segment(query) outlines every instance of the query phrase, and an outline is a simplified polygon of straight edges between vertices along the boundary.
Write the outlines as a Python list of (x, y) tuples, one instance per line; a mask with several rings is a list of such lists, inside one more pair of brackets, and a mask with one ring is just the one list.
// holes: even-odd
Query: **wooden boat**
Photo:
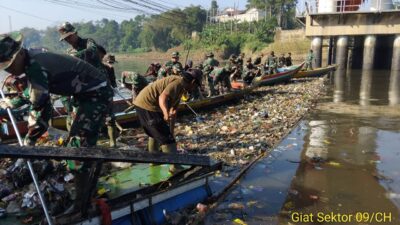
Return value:
[[(241, 98), (245, 95), (252, 91), (256, 87), (252, 86), (247, 88), (232, 91), (232, 92), (221, 95), (211, 97), (200, 100), (189, 102), (187, 104), (194, 109), (201, 109), (209, 107), (226, 103), (230, 101), (237, 100)], [(129, 99), (130, 102), (130, 97), (122, 99), (123, 95), (122, 97), (114, 99), (113, 107), (115, 112), (116, 121), (121, 125), (129, 126), (134, 124), (138, 119), (135, 111), (124, 112), (129, 106), (126, 101)], [(12, 139), (17, 138), (11, 123), (8, 121), (4, 121), (6, 122), (1, 123), (0, 130), (0, 139)], [(66, 115), (55, 115), (50, 122), (51, 126), (58, 129), (66, 130)], [(21, 135), (25, 135), (27, 132), (27, 121), (19, 121), (18, 125)], [(178, 111), (187, 111), (190, 109), (184, 104), (180, 104)], [(56, 108), (61, 114), (65, 114), (65, 112), (61, 106), (57, 106)]]
[(275, 84), (289, 81), (293, 76), (295, 74), (299, 71), (300, 71), (304, 64), (304, 61), (302, 64), (289, 67), (285, 68), (278, 68), (278, 73), (270, 75), (266, 74), (263, 75), (259, 77), (256, 77), (253, 81), (253, 85), (260, 86), (271, 85)]
[[(44, 147), (40, 148), (30, 147), (21, 148), (13, 146), (8, 146), (0, 150), (0, 154), (6, 157), (32, 159), (56, 159), (103, 160), (111, 162), (117, 162), (121, 161), (135, 163), (133, 166), (113, 172), (94, 181), (94, 191), (101, 190), (106, 190), (108, 199), (104, 202), (109, 206), (110, 211), (102, 212), (91, 207), (82, 208), (85, 212), (73, 214), (66, 214), (53, 217), (53, 224), (64, 225), (70, 224), (81, 225), (101, 225), (103, 216), (110, 216), (113, 224), (167, 224), (167, 218), (187, 207), (194, 207), (199, 203), (204, 201), (213, 194), (208, 180), (217, 170), (221, 170), (222, 163), (211, 160), (208, 156), (188, 154), (153, 154), (137, 149), (118, 150), (103, 148), (91, 148), (87, 154), (82, 154), (81, 149)], [(148, 162), (160, 163), (167, 162), (185, 165), (183, 171), (173, 175), (168, 172), (168, 164), (150, 166)], [(21, 216), (11, 214), (4, 218), (0, 218), (0, 225), (23, 225)], [(33, 220), (30, 224), (38, 225), (40, 221)], [(36, 210), (41, 210), (39, 206)]]
[(317, 68), (312, 70), (301, 70), (295, 74), (294, 73), (294, 78), (298, 78), (313, 77), (318, 77), (326, 74), (332, 71), (335, 71), (338, 65), (330, 65), (326, 67)]
[[(256, 86), (252, 86), (239, 90), (235, 90), (231, 92), (224, 94), (207, 98), (200, 100), (190, 102), (186, 102), (191, 108), (196, 109), (205, 109), (212, 106), (219, 105), (242, 98), (245, 95), (251, 92)], [(129, 124), (133, 124), (138, 121), (138, 118), (135, 111), (133, 110), (129, 112), (119, 112), (115, 114), (116, 120), (119, 124), (125, 126), (129, 126)], [(59, 129), (65, 129), (66, 125), (66, 116), (59, 116), (57, 117), (53, 117), (52, 122), (52, 126)], [(181, 103), (178, 108), (178, 111), (183, 112), (190, 110), (185, 103)]]

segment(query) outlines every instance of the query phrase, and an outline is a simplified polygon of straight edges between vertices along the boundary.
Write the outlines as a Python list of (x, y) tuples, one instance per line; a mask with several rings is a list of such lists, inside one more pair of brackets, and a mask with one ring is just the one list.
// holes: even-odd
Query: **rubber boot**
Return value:
[(148, 142), (148, 147), (147, 145), (149, 153), (156, 153), (160, 151), (160, 147), (159, 143), (154, 139), (155, 138), (149, 137)]
[[(149, 137), (148, 142), (148, 147), (147, 145), (149, 153), (156, 153), (160, 151), (160, 147), (159, 143), (154, 139), (155, 138)], [(153, 163), (149, 163), (150, 166), (155, 166), (160, 164)]]
[[(168, 154), (176, 154), (177, 152), (177, 147), (176, 143), (171, 143), (173, 144), (162, 145), (161, 148), (162, 152)], [(184, 167), (180, 165), (171, 165), (169, 169), (169, 171), (171, 174), (175, 174), (185, 169), (184, 168)]]
[(117, 143), (116, 139), (117, 135), (116, 126), (107, 126), (108, 133), (109, 139), (110, 147), (115, 148), (117, 147)]
[(87, 194), (87, 189), (90, 185), (90, 173), (88, 172), (80, 172), (74, 174), (75, 197), (75, 198), (72, 206), (66, 210), (64, 214), (68, 214), (77, 213), (82, 209), (84, 202), (85, 196), (83, 195)]

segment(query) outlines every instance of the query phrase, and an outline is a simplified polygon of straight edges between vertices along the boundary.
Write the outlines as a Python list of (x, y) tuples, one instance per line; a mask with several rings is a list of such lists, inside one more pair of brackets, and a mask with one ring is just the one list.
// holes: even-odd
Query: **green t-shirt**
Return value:
[(177, 107), (184, 92), (187, 85), (183, 78), (179, 76), (172, 75), (156, 81), (150, 84), (143, 89), (136, 98), (133, 104), (148, 111), (158, 112), (162, 112), (162, 111), (159, 105), (159, 97), (163, 91), (166, 91), (169, 95), (168, 103), (169, 107)]

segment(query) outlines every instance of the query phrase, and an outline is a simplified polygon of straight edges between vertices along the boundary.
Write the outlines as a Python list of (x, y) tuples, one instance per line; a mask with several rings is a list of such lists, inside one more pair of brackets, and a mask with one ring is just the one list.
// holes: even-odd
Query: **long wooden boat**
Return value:
[[(190, 107), (194, 109), (204, 109), (212, 106), (224, 104), (231, 101), (238, 100), (244, 96), (252, 91), (256, 86), (251, 86), (240, 90), (235, 90), (231, 92), (224, 94), (203, 99), (195, 101), (187, 102)], [(127, 112), (119, 112), (115, 114), (116, 120), (120, 125), (125, 125), (129, 126), (129, 124), (133, 124), (138, 121), (138, 118), (135, 111), (134, 110)], [(66, 125), (66, 116), (59, 116), (57, 117), (53, 117), (52, 122), (52, 126), (59, 129), (65, 129)], [(189, 107), (182, 103), (178, 106), (178, 111), (182, 112), (189, 111)]]
[(276, 84), (289, 81), (293, 76), (295, 74), (300, 71), (304, 64), (304, 61), (302, 64), (293, 66), (286, 68), (278, 68), (278, 73), (270, 75), (269, 74), (265, 74), (259, 77), (256, 77), (253, 81), (253, 85), (263, 86)]
[[(241, 98), (253, 90), (256, 86), (252, 86), (244, 89), (231, 91), (232, 92), (221, 95), (211, 97), (200, 100), (189, 102), (187, 104), (194, 109), (201, 109), (209, 107), (226, 103), (230, 101), (237, 100)], [(115, 112), (116, 121), (121, 125), (128, 125), (133, 124), (138, 121), (136, 113), (134, 110), (128, 112), (124, 112), (125, 109), (129, 107), (128, 103), (125, 101), (130, 101), (129, 97), (124, 99), (121, 98), (117, 98), (114, 100), (113, 107)], [(65, 112), (61, 106), (57, 106), (56, 108), (62, 115), (55, 115), (50, 122), (50, 125), (55, 128), (65, 130), (66, 128), (66, 117)], [(16, 134), (12, 125), (9, 121), (5, 121), (0, 124), (0, 139), (12, 139), (16, 138)], [(18, 121), (17, 125), (22, 136), (27, 133), (27, 121)], [(187, 111), (190, 109), (184, 104), (180, 104), (178, 111)]]
[(332, 71), (335, 71), (338, 65), (330, 65), (326, 67), (317, 68), (312, 70), (301, 70), (295, 74), (294, 73), (294, 78), (298, 78), (313, 77), (318, 77), (326, 74)]

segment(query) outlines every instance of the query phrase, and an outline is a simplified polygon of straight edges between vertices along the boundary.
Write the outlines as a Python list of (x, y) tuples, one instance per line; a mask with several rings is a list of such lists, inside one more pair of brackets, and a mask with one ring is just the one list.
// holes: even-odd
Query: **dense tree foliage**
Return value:
[[(218, 48), (228, 53), (236, 52), (245, 47), (253, 51), (258, 50), (266, 44), (272, 41), (275, 28), (279, 23), (279, 18), (271, 16), (262, 21), (247, 23), (216, 23), (216, 21), (207, 21), (207, 16), (219, 9), (216, 1), (212, 0), (210, 9), (206, 10), (198, 6), (190, 6), (183, 9), (176, 8), (157, 15), (149, 16), (140, 15), (132, 19), (123, 21), (119, 23), (113, 20), (105, 19), (94, 21), (77, 23), (73, 23), (81, 37), (89, 37), (94, 39), (98, 44), (103, 45), (109, 52), (139, 52), (155, 50), (159, 50), (164, 51), (168, 49), (179, 45), (190, 46), (195, 46), (200, 48), (213, 49)], [(25, 45), (28, 47), (45, 47), (53, 51), (64, 52), (68, 46), (65, 42), (60, 42), (57, 27), (50, 27), (45, 30), (40, 31), (30, 28), (25, 28), (21, 30), (25, 37)], [(267, 6), (274, 7), (270, 10), (272, 14), (280, 12), (280, 5), (285, 9), (283, 18), (288, 18), (292, 15), (289, 8), (291, 0), (248, 0), (249, 4), (248, 7), (255, 7), (259, 8), (266, 7), (266, 2), (268, 2)], [(191, 40), (191, 36), (193, 32), (197, 32), (197, 39)], [(289, 19), (286, 19), (285, 24), (289, 24)]]

